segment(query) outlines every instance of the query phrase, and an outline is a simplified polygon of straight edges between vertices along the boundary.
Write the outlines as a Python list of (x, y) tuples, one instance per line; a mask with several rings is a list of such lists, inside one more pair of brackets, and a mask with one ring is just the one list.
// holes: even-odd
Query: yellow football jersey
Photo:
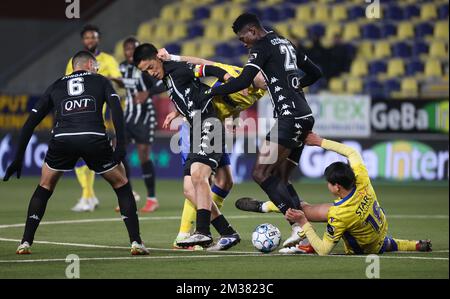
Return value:
[(344, 198), (336, 200), (333, 206), (329, 209), (328, 216), (327, 230), (324, 234), (324, 240), (332, 241), (336, 243), (343, 237), (345, 244), (345, 250), (346, 254), (378, 253), (382, 247), (388, 230), (388, 224), (385, 215), (378, 202), (377, 197), (373, 188), (366, 168), (358, 152), (350, 147), (339, 143), (328, 140), (324, 140), (322, 147), (332, 150), (345, 155), (349, 158), (350, 165), (354, 172), (356, 179), (356, 186), (348, 196)]
[[(113, 56), (104, 52), (100, 52), (96, 57), (99, 67), (98, 74), (105, 76), (105, 77), (120, 78), (122, 77), (119, 67), (119, 65)], [(66, 69), (65, 75), (70, 75), (73, 71), (72, 62), (72, 58), (71, 58), (68, 63)]]
[[(215, 108), (218, 118), (222, 120), (231, 117), (235, 118), (238, 117), (240, 112), (247, 109), (263, 96), (265, 91), (261, 89), (255, 88), (251, 86), (248, 89), (248, 96), (243, 95), (239, 92), (224, 96), (220, 96), (214, 97), (213, 104)], [(238, 77), (242, 71), (242, 68), (235, 66), (219, 63), (214, 63), (213, 65), (221, 68), (234, 77)], [(212, 87), (218, 84), (223, 84), (216, 79), (206, 83)]]

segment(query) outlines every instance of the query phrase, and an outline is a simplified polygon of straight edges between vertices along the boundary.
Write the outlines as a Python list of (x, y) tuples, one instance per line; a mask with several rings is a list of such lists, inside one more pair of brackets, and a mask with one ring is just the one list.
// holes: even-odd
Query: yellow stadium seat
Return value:
[(347, 93), (353, 94), (357, 94), (362, 92), (363, 88), (363, 83), (361, 79), (359, 78), (349, 78), (346, 82), (346, 89)]
[(169, 38), (170, 36), (171, 30), (170, 25), (164, 23), (160, 23), (156, 28), (154, 34), (155, 35), (150, 38), (155, 39), (157, 39), (164, 40)]
[(294, 21), (290, 23), (291, 34), (292, 34), (294, 38), (301, 39), (303, 39), (307, 37), (307, 31), (305, 26), (298, 21)]
[(413, 38), (415, 35), (413, 25), (411, 22), (402, 22), (398, 25), (397, 30), (397, 37), (400, 39), (404, 39)]
[(414, 78), (408, 77), (403, 79), (402, 78), (401, 86), (401, 90), (402, 96), (407, 97), (417, 97), (419, 92), (418, 83), (416, 79)]
[(314, 21), (318, 21), (322, 22), (329, 21), (330, 17), (329, 12), (329, 7), (326, 5), (316, 5), (314, 9)]
[(192, 6), (186, 5), (181, 9), (180, 9), (177, 16), (176, 15), (176, 19), (171, 20), (173, 21), (184, 21), (191, 20), (193, 17), (193, 11)]
[(166, 5), (161, 9), (160, 16), (162, 20), (171, 21), (176, 20), (177, 14), (179, 8), (178, 6), (173, 4), (168, 4), (170, 5)]
[(447, 21), (440, 21), (435, 24), (434, 31), (434, 38), (441, 39), (449, 40), (449, 22)]
[(342, 78), (334, 77), (336, 78), (331, 78), (329, 84), (329, 89), (331, 92), (338, 93), (343, 93), (344, 91), (344, 81)]
[(356, 39), (360, 37), (360, 29), (358, 24), (354, 22), (350, 22), (352, 23), (348, 23), (344, 26), (343, 35), (343, 40), (346, 41), (352, 41), (350, 40)]
[(222, 27), (220, 24), (216, 23), (208, 22), (210, 23), (205, 24), (204, 29), (205, 27), (204, 34), (204, 38), (213, 40), (217, 40), (222, 34)]
[(428, 20), (437, 18), (437, 14), (436, 5), (435, 7), (434, 3), (426, 3), (421, 6), (420, 17), (423, 20)]
[(326, 29), (325, 36), (326, 39), (332, 39), (336, 34), (340, 34), (342, 30), (340, 23), (336, 22), (334, 22), (326, 25)]
[(287, 38), (289, 38), (291, 34), (290, 28), (290, 24), (288, 23), (277, 23), (273, 25), (276, 32)]
[(378, 58), (383, 58), (391, 56), (391, 48), (389, 42), (385, 41), (382, 41), (375, 43), (374, 48), (375, 46), (375, 58), (380, 59)]
[(209, 58), (215, 55), (215, 45), (211, 43), (201, 43), (201, 47), (200, 45), (199, 50), (198, 56), (204, 58)]
[(357, 59), (353, 61), (350, 70), (350, 74), (355, 77), (364, 76), (368, 74), (368, 66), (366, 61), (361, 59)]
[(347, 7), (344, 5), (335, 5), (331, 10), (331, 19), (334, 21), (343, 21), (347, 19)]
[(213, 6), (210, 12), (210, 19), (216, 21), (220, 20), (224, 20), (226, 18), (227, 8), (226, 6), (222, 4), (223, 5), (218, 4), (220, 5)]
[(401, 59), (392, 59), (388, 62), (387, 71), (387, 76), (390, 77), (390, 78), (399, 76), (404, 75), (405, 71), (404, 61)]
[(176, 23), (178, 24), (174, 24), (172, 28), (172, 33), (170, 37), (171, 41), (172, 40), (180, 39), (186, 37), (187, 33), (187, 29), (185, 23)]
[(424, 74), (426, 77), (441, 77), (442, 75), (442, 68), (441, 64), (438, 60), (434, 59), (426, 61), (425, 67)]
[(373, 52), (373, 46), (372, 42), (366, 40), (359, 43), (358, 48), (357, 56), (363, 58), (368, 59), (373, 58), (374, 53)]
[(198, 42), (194, 41), (187, 41), (182, 44), (181, 53), (181, 55), (186, 56), (194, 56), (198, 55)]
[(227, 19), (231, 21), (233, 21), (240, 15), (244, 12), (241, 6), (237, 5), (234, 5), (230, 7), (227, 15)]
[(232, 28), (229, 24), (225, 24), (222, 28), (222, 35), (220, 39), (220, 40), (224, 40), (235, 39), (236, 37), (235, 33), (233, 32)]
[(308, 22), (312, 20), (312, 7), (308, 5), (298, 5), (296, 9), (296, 14), (295, 16), (296, 20), (303, 22)]
[(153, 33), (152, 30), (153, 30), (153, 26), (152, 22), (143, 22), (145, 23), (141, 23), (138, 28), (136, 37), (141, 41), (147, 41), (151, 40), (151, 37)]
[(448, 53), (446, 49), (446, 45), (444, 42), (438, 41), (436, 41), (431, 43), (429, 51), (429, 56), (435, 58), (439, 58), (443, 59), (447, 58), (448, 60)]

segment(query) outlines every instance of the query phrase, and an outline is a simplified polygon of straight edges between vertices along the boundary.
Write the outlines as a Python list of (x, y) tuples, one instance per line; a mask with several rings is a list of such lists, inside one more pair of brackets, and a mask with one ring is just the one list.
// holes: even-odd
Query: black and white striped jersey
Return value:
[[(165, 87), (162, 81), (156, 79), (145, 73), (142, 73), (136, 66), (125, 61), (120, 64), (120, 70), (122, 74), (124, 86), (126, 90), (125, 107), (124, 114), (125, 112), (125, 122), (136, 124), (141, 122), (145, 125), (156, 122), (156, 115), (153, 103), (152, 96), (165, 91)], [(144, 104), (134, 103), (134, 97), (136, 93), (142, 91), (149, 91), (149, 96)]]

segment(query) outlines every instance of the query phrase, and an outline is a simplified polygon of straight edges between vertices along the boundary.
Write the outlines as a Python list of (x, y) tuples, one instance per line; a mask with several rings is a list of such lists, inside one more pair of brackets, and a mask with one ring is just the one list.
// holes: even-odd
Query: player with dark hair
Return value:
[[(224, 85), (214, 87), (203, 94), (203, 99), (207, 99), (217, 95), (229, 94), (248, 87), (256, 75), (261, 72), (265, 79), (274, 109), (274, 115), (277, 119), (276, 123), (267, 136), (265, 142), (261, 145), (252, 175), (254, 179), (283, 214), (290, 208), (301, 209), (300, 199), (289, 179), (290, 169), (294, 168), (290, 161), (298, 163), (303, 147), (303, 141), (309, 131), (313, 129), (314, 121), (311, 110), (305, 98), (302, 88), (311, 84), (317, 80), (316, 74), (320, 75), (320, 69), (304, 55), (301, 61), (297, 61), (297, 54), (294, 45), (288, 40), (271, 31), (267, 32), (262, 26), (255, 14), (244, 13), (235, 20), (232, 27), (244, 46), (250, 49), (249, 59), (240, 76)], [(304, 237), (298, 224), (291, 222), (292, 228), (292, 235), (284, 242), (283, 246), (290, 246), (301, 241)], [(309, 75), (302, 76), (299, 67)]]
[[(122, 74), (122, 78), (123, 86), (126, 90), (125, 113), (125, 121), (127, 141), (135, 143), (139, 159), (141, 165), (142, 175), (147, 191), (147, 197), (145, 206), (140, 209), (141, 212), (153, 212), (160, 206), (155, 195), (155, 174), (153, 162), (150, 158), (151, 146), (154, 140), (154, 133), (156, 125), (156, 115), (153, 103), (152, 96), (166, 91), (163, 81), (155, 79), (147, 74), (140, 71), (133, 63), (133, 56), (135, 49), (140, 43), (136, 38), (131, 36), (124, 40), (123, 45), (125, 60), (120, 65), (120, 70)], [(124, 163), (127, 173), (128, 178), (130, 181), (128, 163)]]
[[(50, 111), (55, 110), (55, 123), (42, 171), (41, 179), (29, 203), (23, 238), (16, 252), (18, 254), (30, 254), (35, 233), (44, 215), (47, 203), (53, 192), (60, 177), (67, 171), (71, 171), (80, 158), (84, 160), (90, 169), (103, 176), (111, 185), (117, 195), (121, 214), (129, 234), (132, 255), (148, 254), (148, 250), (144, 246), (140, 237), (138, 217), (136, 211), (136, 205), (129, 182), (126, 177), (122, 161), (126, 156), (123, 112), (120, 103), (120, 98), (116, 93), (109, 80), (102, 76), (96, 74), (98, 67), (98, 63), (92, 53), (85, 51), (80, 51), (73, 57), (72, 62), (74, 72), (55, 81), (47, 90), (32, 110), (21, 132), (19, 143), (14, 160), (7, 169), (4, 179), (5, 182), (15, 173), (20, 178), (25, 150), (35, 128), (45, 117)], [(110, 108), (118, 142), (114, 151), (107, 136), (102, 113), (102, 108), (105, 101)]]
[[(112, 55), (104, 52), (99, 49), (100, 39), (101, 34), (99, 28), (96, 26), (90, 24), (83, 27), (80, 33), (82, 43), (84, 50), (93, 54), (98, 62), (99, 66), (98, 74), (102, 75), (120, 84), (121, 82), (121, 75), (118, 64)], [(92, 211), (98, 206), (99, 202), (95, 194), (94, 189), (95, 173), (88, 168), (84, 162), (80, 160), (75, 167), (75, 173), (82, 189), (82, 195), (78, 202), (71, 210), (77, 212)], [(65, 75), (69, 75), (73, 72), (72, 61), (70, 58), (67, 65)]]
[[(323, 218), (327, 219), (327, 228), (323, 240), (319, 238), (302, 210), (294, 209), (289, 209), (285, 215), (288, 220), (297, 222), (303, 229), (313, 249), (320, 255), (328, 255), (333, 249), (340, 239), (344, 239), (346, 254), (380, 254), (384, 252), (401, 251), (431, 251), (432, 245), (430, 240), (401, 240), (387, 236), (388, 225), (386, 216), (378, 201), (367, 171), (360, 154), (355, 149), (340, 143), (322, 138), (314, 133), (310, 133), (305, 139), (306, 145), (317, 146), (339, 153), (347, 158), (350, 163), (334, 162), (325, 169), (325, 177), (328, 184), (328, 190), (337, 198), (333, 204), (322, 204), (327, 209), (322, 209)], [(290, 248), (283, 248), (282, 253), (304, 253), (304, 249), (297, 245)]]
[(213, 76), (222, 81), (228, 80), (230, 76), (225, 70), (211, 65), (196, 65), (183, 62), (163, 61), (157, 57), (158, 51), (152, 44), (143, 44), (135, 49), (133, 61), (141, 71), (145, 71), (158, 80), (162, 80), (166, 86), (168, 93), (178, 112), (188, 120), (190, 127), (190, 150), (184, 170), (184, 188), (194, 190), (193, 194), (189, 194), (188, 199), (197, 207), (196, 224), (196, 231), (188, 238), (178, 241), (177, 245), (183, 247), (191, 247), (196, 245), (207, 246), (213, 242), (210, 230), (211, 223), (221, 236), (220, 240), (209, 250), (226, 250), (240, 242), (240, 236), (231, 226), (221, 213), (212, 199), (209, 181), (210, 176), (218, 167), (224, 152), (224, 132), (222, 124), (210, 100), (200, 101), (198, 96), (210, 87), (200, 82), (199, 77)]

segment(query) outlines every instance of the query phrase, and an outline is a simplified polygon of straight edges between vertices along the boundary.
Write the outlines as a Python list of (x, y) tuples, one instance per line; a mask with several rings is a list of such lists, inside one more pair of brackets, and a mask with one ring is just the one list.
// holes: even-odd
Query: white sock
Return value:
[(264, 213), (268, 213), (269, 211), (267, 206), (270, 201), (267, 201), (263, 203), (261, 207), (261, 211)]

